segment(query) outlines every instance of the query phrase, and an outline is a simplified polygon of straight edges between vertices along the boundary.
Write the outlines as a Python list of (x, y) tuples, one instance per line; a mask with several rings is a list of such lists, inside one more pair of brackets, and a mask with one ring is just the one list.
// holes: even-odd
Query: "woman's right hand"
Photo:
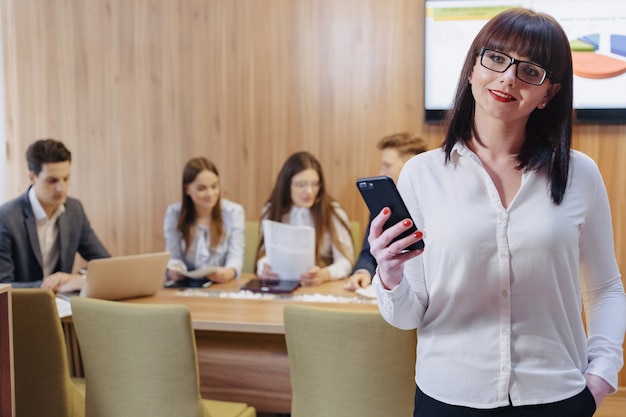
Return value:
[(179, 265), (173, 265), (167, 269), (167, 274), (166, 272), (167, 280), (172, 281), (180, 281), (184, 279), (185, 278), (182, 274), (183, 270), (182, 269)]
[(411, 219), (406, 219), (390, 227), (386, 230), (383, 230), (383, 226), (387, 220), (391, 215), (391, 211), (387, 206), (371, 221), (370, 231), (368, 239), (370, 246), (370, 251), (376, 260), (378, 265), (377, 272), (385, 289), (393, 289), (402, 281), (404, 263), (408, 260), (413, 258), (421, 254), (424, 250), (418, 250), (403, 252), (403, 249), (423, 238), (422, 232), (418, 231), (392, 243), (392, 240), (413, 225)]
[(349, 277), (347, 281), (342, 288), (352, 291), (354, 291), (359, 288), (365, 288), (371, 284), (372, 278), (368, 271), (362, 270), (364, 271), (357, 271)]
[(268, 263), (264, 263), (260, 275), (259, 273), (259, 278), (264, 279), (272, 279), (277, 280), (280, 278), (278, 274), (273, 271), (271, 267)]

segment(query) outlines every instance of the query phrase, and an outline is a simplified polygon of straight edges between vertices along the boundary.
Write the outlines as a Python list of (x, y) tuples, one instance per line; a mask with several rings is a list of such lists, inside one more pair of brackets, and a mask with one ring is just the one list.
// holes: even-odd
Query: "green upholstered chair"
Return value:
[(194, 334), (188, 309), (181, 305), (164, 305), (134, 304), (79, 297), (73, 297), (71, 301), (73, 319), (83, 359), (86, 383), (86, 413), (88, 417), (144, 416), (157, 417), (256, 417), (255, 409), (243, 403), (203, 400), (200, 395), (197, 356)]
[(388, 416), (399, 417), (412, 415), (415, 390), (414, 374), (415, 364), (416, 332), (399, 330), (387, 324), (378, 312), (351, 311), (300, 305), (287, 305), (284, 310), (284, 323), (289, 360), (292, 391), (291, 417), (375, 417)]
[(244, 258), (242, 270), (243, 273), (256, 273), (256, 258), (260, 235), (260, 221), (246, 221), (245, 226), (245, 237)]
[(73, 380), (70, 376), (65, 340), (55, 301), (55, 297), (52, 291), (40, 289), (11, 289), (12, 303), (16, 417), (76, 417), (85, 415), (85, 388), (84, 381), (77, 379)]

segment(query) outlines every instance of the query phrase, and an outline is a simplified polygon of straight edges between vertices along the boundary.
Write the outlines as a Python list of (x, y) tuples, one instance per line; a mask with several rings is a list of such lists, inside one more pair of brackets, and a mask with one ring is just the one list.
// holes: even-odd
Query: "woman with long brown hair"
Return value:
[[(243, 262), (245, 222), (244, 210), (242, 206), (226, 199), (221, 198), (221, 189), (217, 167), (203, 156), (188, 160), (183, 170), (182, 193), (182, 201), (169, 206), (164, 219), (164, 232), (166, 243), (166, 250), (172, 254), (168, 264), (167, 279), (175, 285), (188, 286), (202, 285), (209, 281), (221, 283), (234, 279), (240, 275)], [(190, 271), (208, 270), (207, 275), (195, 276), (191, 279), (187, 278)]]
[[(459, 80), (454, 104), (448, 115), (443, 147), (417, 155), (403, 166), (397, 186), (420, 232), (393, 243), (393, 238), (412, 224), (407, 219), (383, 231), (383, 225), (390, 215), (388, 207), (372, 220), (369, 239), (371, 251), (378, 263), (374, 284), (381, 315), (391, 324), (402, 329), (417, 329), (419, 336), (415, 369), (416, 391), (414, 417), (547, 416), (589, 417), (618, 384), (618, 373), (624, 362), (622, 346), (626, 324), (626, 299), (615, 255), (609, 201), (600, 171), (591, 157), (571, 148), (573, 112), (573, 66), (568, 36), (553, 17), (527, 9), (513, 8), (499, 13), (482, 28), (469, 48)], [(407, 252), (400, 250), (423, 237), (426, 249)], [(582, 306), (586, 314), (586, 329), (581, 316)]]
[[(286, 160), (278, 176), (273, 190), (263, 210), (262, 218), (293, 225), (308, 226), (315, 228), (316, 265), (300, 276), (301, 284), (307, 286), (318, 285), (328, 280), (343, 278), (350, 273), (354, 258), (354, 252), (348, 217), (337, 201), (326, 192), (321, 165), (315, 157), (308, 152), (297, 152)], [(257, 258), (257, 275), (262, 278), (279, 278), (269, 264), (265, 255), (264, 242), (262, 237)]]

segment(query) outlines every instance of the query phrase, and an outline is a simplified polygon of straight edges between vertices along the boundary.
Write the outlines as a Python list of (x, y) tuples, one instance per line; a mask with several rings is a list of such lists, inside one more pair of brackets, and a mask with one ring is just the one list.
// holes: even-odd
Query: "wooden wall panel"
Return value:
[[(167, 204), (179, 200), (182, 165), (192, 156), (204, 155), (215, 161), (220, 169), (224, 194), (245, 206), (247, 219), (257, 219), (282, 162), (295, 150), (310, 150), (322, 160), (330, 191), (342, 203), (351, 219), (365, 222), (368, 215), (353, 183), (357, 177), (378, 173), (377, 139), (389, 133), (408, 130), (422, 131), (434, 148), (442, 140), (441, 126), (424, 125), (422, 114), (423, 1), (407, 0), (2, 0), (3, 46), (7, 100), (8, 153), (7, 190), (10, 198), (22, 193), (28, 185), (24, 149), (36, 138), (53, 137), (63, 140), (73, 152), (71, 195), (82, 199), (95, 230), (112, 253), (118, 255), (162, 250), (164, 246), (162, 220)], [(605, 178), (613, 210), (617, 256), (623, 271), (626, 266), (626, 171), (622, 168), (626, 155), (626, 126), (577, 125), (574, 145), (596, 159)]]
[(94, 226), (113, 254), (125, 254), (162, 248), (161, 221), (167, 204), (179, 198), (182, 165), (191, 156), (205, 155), (218, 163), (226, 196), (245, 205), (247, 218), (256, 220), (282, 162), (292, 152), (305, 149), (315, 153), (324, 165), (331, 193), (339, 198), (352, 218), (365, 221), (367, 215), (354, 187), (355, 178), (377, 172), (376, 139), (390, 132), (419, 129), (422, 5), (409, 1), (318, 0), (150, 1), (146, 0), (24, 1), (4, 0), (3, 7), (8, 96), (9, 196), (20, 194), (27, 184), (23, 151), (34, 138), (50, 136), (64, 140), (74, 154), (71, 194), (83, 200)]

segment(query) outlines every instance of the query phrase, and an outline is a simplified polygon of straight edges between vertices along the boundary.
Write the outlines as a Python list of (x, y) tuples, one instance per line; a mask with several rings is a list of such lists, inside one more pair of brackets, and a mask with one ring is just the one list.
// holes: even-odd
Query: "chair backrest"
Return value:
[(352, 237), (355, 257), (355, 263), (358, 258), (361, 251), (363, 235), (362, 234), (362, 230), (361, 223), (357, 221), (350, 221), (350, 229)]
[(91, 417), (146, 416), (157, 417), (196, 417), (202, 415), (195, 341), (189, 311), (182, 305), (160, 305), (134, 304), (77, 297), (71, 299), (74, 322), (83, 359), (86, 383), (86, 414)]
[(256, 273), (256, 258), (260, 235), (259, 229), (260, 225), (259, 221), (246, 221), (245, 226), (245, 237), (244, 258), (242, 272), (247, 273)]
[(292, 417), (370, 417), (391, 416), (396, 417), (412, 415), (415, 390), (414, 374), (415, 364), (416, 332), (399, 330), (386, 323), (378, 312), (351, 311), (299, 305), (287, 305), (284, 310), (284, 322), (290, 369), (292, 392)]
[(56, 305), (54, 295), (50, 290), (36, 289), (11, 289), (12, 303), (14, 358), (15, 386), (15, 408), (17, 417), (45, 416), (50, 417), (68, 417), (72, 415), (72, 399), (71, 384), (65, 340)]

